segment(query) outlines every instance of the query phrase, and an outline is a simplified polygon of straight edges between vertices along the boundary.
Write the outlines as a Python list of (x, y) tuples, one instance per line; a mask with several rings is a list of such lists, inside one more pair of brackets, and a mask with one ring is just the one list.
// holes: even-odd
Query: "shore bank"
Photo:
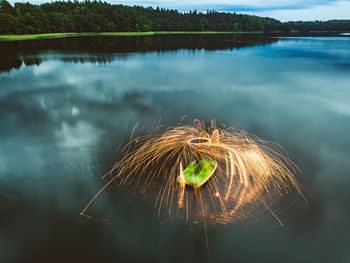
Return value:
[(42, 39), (46, 39), (63, 38), (70, 37), (93, 36), (139, 36), (154, 35), (177, 34), (262, 34), (262, 31), (247, 31), (243, 32), (211, 31), (153, 31), (151, 32), (103, 32), (93, 33), (89, 32), (85, 33), (55, 33), (37, 34), (15, 35), (0, 35), (0, 41), (16, 41), (25, 40)]

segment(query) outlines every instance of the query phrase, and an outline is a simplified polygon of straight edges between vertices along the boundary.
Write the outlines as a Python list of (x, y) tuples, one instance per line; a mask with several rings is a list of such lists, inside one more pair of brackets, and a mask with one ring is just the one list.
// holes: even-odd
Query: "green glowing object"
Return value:
[(203, 159), (200, 161), (198, 166), (198, 161), (196, 160), (192, 162), (187, 166), (182, 175), (180, 174), (178, 178), (177, 179), (180, 183), (183, 182), (191, 186), (195, 187), (199, 187), (205, 183), (214, 173), (217, 167), (217, 162), (209, 159)]

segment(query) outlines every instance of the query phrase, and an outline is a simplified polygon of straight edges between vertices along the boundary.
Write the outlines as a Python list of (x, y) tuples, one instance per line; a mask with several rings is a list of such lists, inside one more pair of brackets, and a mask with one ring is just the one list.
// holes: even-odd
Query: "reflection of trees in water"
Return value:
[(26, 66), (30, 66), (35, 65), (39, 66), (42, 62), (42, 59), (41, 58), (33, 57), (34, 58), (29, 57), (28, 58), (24, 58), (23, 61)]
[(262, 35), (255, 34), (251, 34), (193, 35), (165, 35), (143, 36), (124, 37), (120, 36), (116, 37), (81, 37), (58, 39), (34, 40), (10, 42), (0, 42), (0, 72), (8, 72), (12, 69), (19, 69), (23, 63), (27, 66), (38, 65), (43, 61), (38, 55), (50, 51), (58, 52), (63, 55), (59, 59), (65, 62), (104, 64), (110, 62), (114, 59), (113, 53), (147, 52), (152, 51), (163, 52), (184, 49), (193, 51), (202, 49), (207, 50), (232, 50), (247, 47), (270, 44), (278, 40), (271, 38), (266, 38)]
[(101, 64), (106, 64), (111, 62), (113, 58), (109, 57), (104, 57), (100, 56), (94, 57), (86, 57), (80, 56), (82, 57), (76, 56), (71, 56), (67, 57), (64, 57), (60, 59), (64, 62), (82, 63)]
[(8, 72), (13, 69), (18, 69), (22, 66), (22, 62), (23, 63), (21, 59), (17, 57), (5, 57), (0, 59), (0, 72)]
[[(22, 59), (19, 57), (16, 57), (12, 58), (4, 58), (0, 63), (0, 72), (9, 72), (13, 69), (20, 69), (23, 64), (26, 66), (38, 66), (43, 62), (43, 58), (33, 57), (25, 57)], [(104, 56), (78, 56), (71, 55), (67, 56), (59, 57), (59, 61), (60, 60), (64, 62), (77, 63), (106, 64), (112, 62), (112, 57)]]

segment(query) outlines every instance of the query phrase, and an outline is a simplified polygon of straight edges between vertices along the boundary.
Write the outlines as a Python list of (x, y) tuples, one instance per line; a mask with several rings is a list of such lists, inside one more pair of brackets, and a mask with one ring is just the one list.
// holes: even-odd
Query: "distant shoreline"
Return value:
[[(18, 35), (12, 34), (0, 35), (0, 41), (20, 41), (25, 40), (48, 39), (67, 38), (71, 37), (100, 36), (141, 36), (164, 35), (188, 35), (192, 34), (194, 35), (199, 34), (197, 35), (212, 34), (210, 35), (219, 34), (264, 34), (263, 31), (203, 31), (149, 31), (147, 32), (91, 32), (73, 33), (75, 32), (67, 33), (55, 33), (33, 34), (26, 34)], [(308, 36), (331, 35), (336, 34), (340, 36), (349, 36), (350, 33), (345, 33), (341, 31), (311, 31), (307, 33), (299, 32), (295, 31), (290, 33), (286, 36)], [(276, 34), (281, 37), (286, 35)], [(271, 36), (277, 36), (272, 34)]]
[(149, 32), (98, 32), (94, 33), (90, 32), (80, 33), (52, 33), (38, 34), (34, 34), (14, 35), (16, 34), (8, 35), (0, 35), (0, 41), (16, 41), (25, 40), (46, 39), (65, 38), (70, 37), (93, 36), (143, 36), (154, 35), (189, 34), (263, 34), (263, 31), (243, 31), (245, 32), (240, 31), (236, 32), (224, 31), (151, 31)]

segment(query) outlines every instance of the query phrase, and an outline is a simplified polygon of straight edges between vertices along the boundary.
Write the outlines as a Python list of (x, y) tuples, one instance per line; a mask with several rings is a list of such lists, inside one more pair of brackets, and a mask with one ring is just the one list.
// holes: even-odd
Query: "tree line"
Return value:
[(39, 5), (27, 3), (16, 3), (12, 6), (7, 0), (0, 0), (0, 34), (20, 34), (76, 32), (128, 32), (151, 31), (263, 31), (266, 33), (278, 33), (287, 34), (294, 29), (303, 32), (310, 30), (350, 30), (350, 20), (336, 20), (325, 22), (295, 22), (283, 23), (275, 19), (242, 14), (218, 12), (209, 10), (205, 13), (194, 11), (184, 13), (170, 9), (135, 6), (115, 5), (99, 1), (83, 1), (85, 2), (71, 1), (66, 2), (60, 1), (41, 4)]
[(28, 3), (15, 3), (13, 7), (8, 1), (1, 0), (0, 5), (0, 34), (23, 34), (44, 33), (67, 32), (127, 32), (150, 31), (256, 31), (271, 30), (279, 28), (282, 23), (274, 19), (255, 16), (227, 13), (221, 13), (213, 11), (202, 13), (196, 11), (185, 13), (181, 13), (176, 10), (172, 10), (161, 8), (156, 8), (135, 6), (113, 5), (105, 2), (95, 1), (87, 1), (83, 2), (73, 1), (64, 2), (60, 1), (36, 5)]
[(305, 21), (289, 22), (290, 25), (292, 29), (298, 31), (298, 32), (302, 32), (323, 31), (332, 31), (345, 32), (349, 32), (350, 30), (350, 20), (331, 20), (327, 21)]

